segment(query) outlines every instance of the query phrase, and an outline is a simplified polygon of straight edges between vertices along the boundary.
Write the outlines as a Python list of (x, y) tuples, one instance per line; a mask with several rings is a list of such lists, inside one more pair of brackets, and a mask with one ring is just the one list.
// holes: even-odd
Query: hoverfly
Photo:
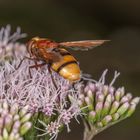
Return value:
[[(55, 71), (56, 72), (61, 76), (66, 79), (73, 82), (80, 80), (81, 76), (81, 73), (79, 65), (77, 61), (74, 57), (74, 56), (69, 53), (65, 48), (67, 48), (69, 47), (73, 49), (80, 50), (87, 50), (94, 47), (102, 45), (103, 43), (107, 41), (108, 40), (88, 40), (82, 41), (64, 42), (58, 43), (49, 39), (45, 38), (33, 37), (27, 44), (27, 51), (28, 51), (30, 55), (29, 59), (31, 59), (35, 61), (35, 65), (29, 67), (29, 69), (32, 68), (37, 68), (42, 66), (46, 64), (48, 64), (48, 67)], [(42, 64), (37, 64), (38, 61), (42, 61)]]

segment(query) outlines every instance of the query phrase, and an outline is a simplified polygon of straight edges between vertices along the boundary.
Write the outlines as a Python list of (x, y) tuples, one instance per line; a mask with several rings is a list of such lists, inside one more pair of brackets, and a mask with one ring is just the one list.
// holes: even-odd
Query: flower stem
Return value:
[(84, 132), (84, 136), (83, 140), (92, 140), (94, 136), (94, 133), (91, 131), (86, 131)]
[(85, 125), (84, 133), (83, 140), (92, 140), (93, 138), (97, 133), (96, 128), (88, 123), (89, 122), (85, 122), (87, 121), (83, 119), (84, 127)]

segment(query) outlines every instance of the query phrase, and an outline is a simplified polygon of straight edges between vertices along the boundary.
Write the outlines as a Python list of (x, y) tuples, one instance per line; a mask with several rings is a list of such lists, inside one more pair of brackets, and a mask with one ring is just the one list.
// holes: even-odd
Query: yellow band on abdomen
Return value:
[(63, 58), (58, 62), (56, 62), (52, 63), (51, 68), (55, 71), (57, 72), (60, 68), (60, 67), (65, 65), (66, 63), (75, 62), (76, 63), (77, 62), (75, 58), (71, 55), (66, 55), (61, 57)]

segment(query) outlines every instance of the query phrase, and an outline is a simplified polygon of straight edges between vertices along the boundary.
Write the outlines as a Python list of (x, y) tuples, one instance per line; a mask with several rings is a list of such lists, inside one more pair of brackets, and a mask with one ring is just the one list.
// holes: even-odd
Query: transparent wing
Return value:
[(58, 52), (50, 51), (47, 49), (43, 49), (42, 53), (41, 53), (44, 59), (47, 60), (54, 62), (57, 62), (61, 60), (62, 58), (62, 57)]
[(67, 42), (63, 42), (60, 43), (59, 42), (60, 46), (67, 47), (71, 48), (75, 50), (86, 50), (91, 49), (95, 47), (99, 46), (108, 41), (110, 40), (85, 40), (83, 41), (77, 41)]
[(62, 58), (62, 56), (58, 53), (50, 53), (50, 58), (49, 59), (53, 62), (57, 62), (61, 60)]

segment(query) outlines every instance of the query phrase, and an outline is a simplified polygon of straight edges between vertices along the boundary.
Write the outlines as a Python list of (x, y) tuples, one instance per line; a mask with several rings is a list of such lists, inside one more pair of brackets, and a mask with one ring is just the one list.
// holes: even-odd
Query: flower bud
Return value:
[(119, 113), (116, 113), (112, 115), (112, 121), (117, 121), (118, 120), (120, 116)]
[(128, 109), (129, 107), (129, 103), (127, 102), (125, 103), (119, 107), (119, 110), (118, 108), (117, 113), (119, 113), (119, 115), (123, 115)]
[(101, 114), (102, 117), (106, 116), (109, 112), (111, 105), (111, 103), (107, 101), (104, 103), (104, 105), (102, 111), (102, 116)]
[(113, 99), (111, 94), (108, 94), (106, 98), (106, 101), (112, 103)]
[(97, 97), (97, 102), (104, 102), (104, 100), (105, 96), (103, 94), (99, 94)]
[(89, 98), (93, 98), (93, 94), (91, 90), (89, 90), (87, 91), (87, 95)]
[(102, 102), (98, 102), (96, 105), (95, 109), (96, 111), (96, 119), (99, 120), (100, 119), (103, 106), (103, 103)]
[(132, 99), (131, 104), (136, 104), (137, 105), (140, 101), (140, 97), (134, 97), (136, 98)]
[(91, 90), (90, 89), (87, 93), (87, 97), (89, 97), (91, 101), (92, 104), (94, 101), (94, 96)]
[(121, 91), (118, 89), (115, 93), (115, 99), (116, 101), (120, 101), (121, 97)]
[(121, 96), (121, 97), (124, 96), (125, 92), (125, 88), (124, 87), (120, 88)]
[(32, 124), (29, 122), (27, 122), (23, 124), (20, 129), (20, 134), (23, 135), (31, 128)]
[(93, 110), (93, 106), (92, 102), (89, 97), (85, 97), (85, 101), (87, 105), (89, 110)]
[(88, 85), (89, 89), (93, 92), (95, 92), (95, 84), (94, 84), (90, 82)]
[(18, 105), (17, 104), (13, 104), (15, 105), (11, 106), (10, 111), (11, 114), (14, 115), (18, 113)]
[(2, 133), (3, 137), (3, 140), (8, 140), (8, 130), (7, 132), (6, 128), (3, 129), (3, 135)]
[(19, 129), (21, 124), (19, 120), (18, 119), (15, 123), (14, 121), (12, 132), (17, 133), (18, 133)]
[(94, 111), (90, 111), (92, 112), (89, 112), (88, 116), (88, 120), (93, 123), (95, 122), (96, 118), (96, 112)]
[(113, 103), (110, 111), (109, 114), (114, 114), (117, 110), (119, 106), (120, 105), (118, 101), (114, 101)]
[(3, 109), (2, 114), (1, 112), (1, 117), (6, 117), (4, 116), (8, 115), (8, 110)]
[(131, 93), (127, 93), (126, 96), (130, 102), (131, 98), (132, 100), (132, 94)]
[(121, 105), (122, 104), (129, 101), (129, 100), (127, 96), (123, 96), (120, 101)]
[(19, 113), (20, 117), (22, 117), (28, 112), (29, 108), (29, 106), (26, 106), (20, 110)]
[(126, 117), (130, 117), (134, 112), (136, 108), (136, 104), (131, 104), (127, 112)]
[(107, 85), (104, 85), (103, 88), (103, 95), (107, 96), (109, 88)]
[(19, 120), (20, 118), (19, 114), (16, 114), (13, 119), (15, 121)]
[(16, 135), (12, 132), (11, 134), (10, 132), (9, 139), (10, 140), (15, 140), (14, 136)]
[(6, 128), (9, 133), (10, 131), (13, 123), (12, 119), (12, 116), (13, 115), (9, 114), (5, 117), (5, 128)]
[(106, 126), (110, 121), (111, 123), (112, 117), (111, 115), (110, 115), (109, 115), (105, 116), (105, 117), (102, 121), (103, 125)]
[(5, 100), (3, 104), (3, 109), (5, 110), (9, 110), (7, 109), (9, 108), (7, 102)]
[(19, 133), (16, 133), (14, 136), (15, 140), (19, 140), (21, 138)]
[(113, 89), (115, 88), (111, 86), (110, 88), (109, 86), (109, 93), (113, 95), (115, 89)]
[(25, 115), (24, 115), (22, 119), (19, 121), (22, 123), (29, 121), (32, 115), (33, 114), (29, 113)]

